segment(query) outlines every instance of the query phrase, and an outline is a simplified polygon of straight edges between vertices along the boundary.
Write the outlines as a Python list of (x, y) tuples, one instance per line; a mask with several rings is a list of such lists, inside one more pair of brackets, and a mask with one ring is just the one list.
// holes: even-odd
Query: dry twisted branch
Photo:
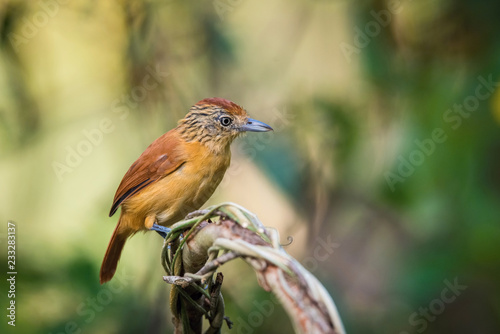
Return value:
[[(196, 323), (197, 318), (200, 322), (203, 315), (209, 319), (210, 327), (206, 333), (218, 333), (225, 319), (223, 301), (220, 289), (222, 282), (222, 276), (219, 272), (215, 284), (212, 279), (214, 273), (223, 264), (236, 258), (240, 257), (254, 268), (260, 285), (267, 291), (272, 291), (278, 298), (291, 318), (297, 333), (344, 333), (343, 326), (335, 306), (330, 296), (318, 280), (286, 252), (279, 244), (279, 236), (276, 230), (264, 227), (254, 215), (236, 204), (228, 203), (212, 207), (202, 216), (181, 222), (173, 226), (173, 230), (166, 239), (163, 257), (168, 275), (164, 277), (165, 281), (175, 286), (171, 303), (177, 333), (201, 333), (201, 325)], [(181, 231), (189, 228), (182, 241), (178, 239)]]

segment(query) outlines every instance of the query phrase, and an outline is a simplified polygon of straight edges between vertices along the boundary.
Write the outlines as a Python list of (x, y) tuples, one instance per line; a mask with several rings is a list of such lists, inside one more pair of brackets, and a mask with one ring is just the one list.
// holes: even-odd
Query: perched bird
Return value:
[(230, 163), (230, 143), (245, 131), (262, 132), (273, 130), (269, 125), (250, 118), (242, 107), (228, 100), (220, 98), (207, 98), (195, 104), (184, 118), (179, 121), (177, 127), (169, 131), (154, 141), (131, 166), (123, 178), (116, 192), (110, 212), (111, 217), (121, 205), (121, 214), (106, 251), (100, 271), (100, 280), (101, 284), (110, 280), (114, 275), (122, 250), (127, 239), (138, 231), (154, 230), (166, 232), (168, 226), (183, 219), (191, 211), (199, 209), (213, 193), (221, 181)]

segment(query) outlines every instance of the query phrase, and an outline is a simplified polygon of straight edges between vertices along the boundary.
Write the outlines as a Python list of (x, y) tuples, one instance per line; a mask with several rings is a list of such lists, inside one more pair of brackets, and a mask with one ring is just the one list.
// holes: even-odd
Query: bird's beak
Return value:
[(240, 127), (240, 130), (243, 131), (258, 132), (262, 132), (273, 131), (272, 127), (264, 123), (254, 119), (249, 118), (246, 124)]

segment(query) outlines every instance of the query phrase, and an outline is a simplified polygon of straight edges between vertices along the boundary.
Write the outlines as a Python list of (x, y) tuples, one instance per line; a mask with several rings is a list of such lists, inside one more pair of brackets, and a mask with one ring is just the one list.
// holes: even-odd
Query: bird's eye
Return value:
[(232, 123), (232, 119), (229, 117), (222, 117), (220, 120), (221, 124), (224, 126), (228, 126)]

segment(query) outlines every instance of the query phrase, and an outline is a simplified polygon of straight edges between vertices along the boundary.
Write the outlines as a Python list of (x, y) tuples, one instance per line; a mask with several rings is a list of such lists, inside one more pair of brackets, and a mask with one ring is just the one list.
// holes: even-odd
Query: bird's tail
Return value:
[(128, 228), (123, 228), (122, 223), (122, 216), (120, 219), (114, 231), (108, 246), (101, 266), (100, 275), (100, 283), (102, 284), (107, 282), (112, 279), (115, 273), (117, 266), (119, 260), (125, 243), (129, 236), (130, 236), (134, 233)]

